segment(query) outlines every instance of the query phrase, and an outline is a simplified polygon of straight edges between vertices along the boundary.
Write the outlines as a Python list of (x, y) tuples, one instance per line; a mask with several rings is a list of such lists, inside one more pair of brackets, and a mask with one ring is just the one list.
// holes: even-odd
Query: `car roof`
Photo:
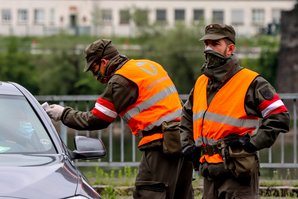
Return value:
[(16, 88), (16, 87), (13, 83), (9, 82), (6, 82), (0, 81), (0, 94), (3, 95), (3, 94), (6, 95), (16, 95), (20, 96), (24, 95), (20, 92), (20, 90)]

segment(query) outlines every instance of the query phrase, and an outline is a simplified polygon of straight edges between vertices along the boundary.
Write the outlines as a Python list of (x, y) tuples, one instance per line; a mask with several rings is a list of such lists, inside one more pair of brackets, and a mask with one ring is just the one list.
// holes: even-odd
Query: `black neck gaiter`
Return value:
[(206, 60), (203, 66), (204, 67), (212, 69), (212, 68), (216, 68), (225, 64), (229, 58), (227, 58), (219, 53), (216, 52), (211, 49), (208, 49), (204, 51), (205, 55), (205, 60)]

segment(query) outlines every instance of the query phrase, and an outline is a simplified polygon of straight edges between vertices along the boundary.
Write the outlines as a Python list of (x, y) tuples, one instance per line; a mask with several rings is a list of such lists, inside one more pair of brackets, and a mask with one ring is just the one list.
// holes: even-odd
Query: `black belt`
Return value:
[(218, 149), (217, 145), (205, 145), (207, 146), (202, 146), (200, 147), (203, 154), (204, 155), (211, 155), (209, 156), (216, 154), (221, 154), (221, 152), (219, 148)]

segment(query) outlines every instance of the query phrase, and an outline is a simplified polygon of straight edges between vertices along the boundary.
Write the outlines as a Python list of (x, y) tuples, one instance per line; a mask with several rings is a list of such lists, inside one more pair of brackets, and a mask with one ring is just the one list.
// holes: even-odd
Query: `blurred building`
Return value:
[(281, 14), (282, 11), (291, 10), (294, 6), (296, 0), (0, 0), (0, 10), (1, 14), (0, 29), (0, 35), (51, 35), (63, 32), (67, 34), (82, 35), (82, 34), (93, 35), (106, 35), (135, 36), (136, 32), (136, 25), (153, 24), (158, 24), (165, 28), (172, 28), (178, 21), (190, 26), (194, 24), (200, 23), (204, 24), (214, 22), (230, 24), (234, 26), (238, 34), (250, 36), (261, 32), (265, 32), (271, 34), (278, 32)]

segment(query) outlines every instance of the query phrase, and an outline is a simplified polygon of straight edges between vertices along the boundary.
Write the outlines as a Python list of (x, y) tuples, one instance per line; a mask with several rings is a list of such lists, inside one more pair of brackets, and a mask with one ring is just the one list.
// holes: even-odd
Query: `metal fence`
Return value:
[[(53, 122), (62, 139), (70, 149), (73, 149), (73, 137), (76, 135), (86, 135), (92, 137), (98, 137), (102, 139), (107, 149), (107, 156), (103, 159), (91, 161), (78, 161), (75, 163), (79, 166), (89, 166), (112, 167), (138, 166), (141, 155), (141, 153), (137, 148), (138, 138), (137, 138), (131, 134), (129, 129), (123, 121), (118, 117), (115, 122), (114, 122), (106, 129), (94, 131), (78, 131), (67, 127), (60, 122)], [(297, 157), (297, 103), (298, 93), (285, 93), (280, 95), (280, 96), (286, 105), (290, 113), (291, 119), (291, 128), (289, 132), (285, 134), (280, 134), (275, 144), (271, 148), (262, 150), (258, 152), (260, 159), (262, 168), (298, 168)], [(51, 104), (53, 103), (57, 103), (64, 106), (70, 106), (78, 110), (84, 111), (88, 111), (93, 107), (98, 96), (94, 95), (74, 95), (70, 96), (35, 96), (40, 103), (42, 103), (46, 101)], [(187, 99), (188, 95), (179, 95), (184, 102)]]

